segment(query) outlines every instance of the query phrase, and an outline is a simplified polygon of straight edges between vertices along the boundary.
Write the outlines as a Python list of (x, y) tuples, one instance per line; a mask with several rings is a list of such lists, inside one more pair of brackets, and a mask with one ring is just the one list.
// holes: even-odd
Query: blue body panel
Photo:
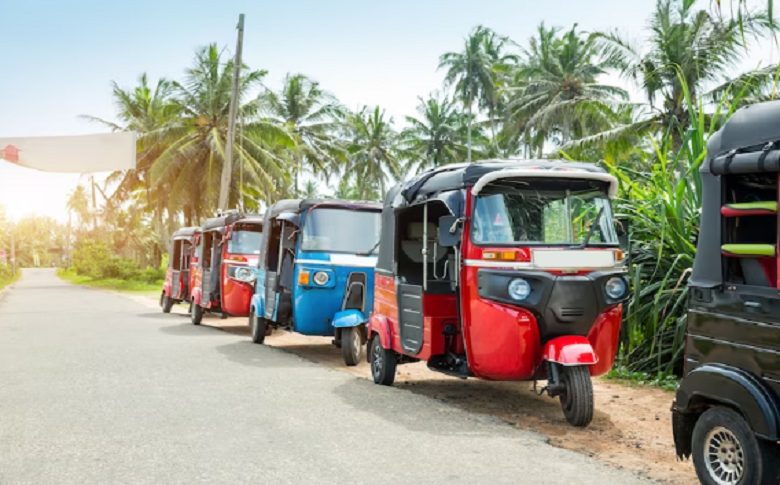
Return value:
[(334, 316), (333, 323), (334, 328), (342, 328), (355, 327), (363, 324), (367, 322), (367, 315), (356, 309), (348, 309), (337, 312)]

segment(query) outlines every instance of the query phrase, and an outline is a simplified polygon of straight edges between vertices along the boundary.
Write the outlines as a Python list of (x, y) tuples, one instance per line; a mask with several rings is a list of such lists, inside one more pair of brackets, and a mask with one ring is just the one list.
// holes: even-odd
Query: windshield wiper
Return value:
[(379, 246), (381, 242), (380, 238), (372, 247), (372, 248), (367, 251), (363, 252), (358, 252), (355, 254), (362, 256), (369, 256), (373, 254), (374, 252)]
[(596, 226), (600, 220), (604, 212), (605, 206), (602, 206), (596, 217), (591, 224), (589, 228), (585, 240), (580, 244), (571, 246), (572, 249), (583, 249), (587, 247), (592, 236), (594, 232)]

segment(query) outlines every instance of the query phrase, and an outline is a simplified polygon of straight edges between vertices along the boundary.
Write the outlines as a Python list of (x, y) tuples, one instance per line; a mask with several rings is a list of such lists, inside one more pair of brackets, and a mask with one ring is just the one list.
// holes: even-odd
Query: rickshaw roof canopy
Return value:
[(400, 207), (436, 197), (444, 192), (471, 187), (478, 193), (484, 186), (495, 180), (506, 177), (527, 177), (587, 179), (605, 182), (608, 186), (610, 196), (615, 197), (617, 190), (617, 180), (601, 168), (593, 164), (558, 160), (491, 159), (469, 163), (447, 165), (424, 172), (401, 184), (389, 192), (384, 204)]
[(220, 229), (238, 222), (259, 223), (260, 225), (263, 221), (263, 216), (258, 214), (246, 214), (233, 212), (220, 216), (214, 218), (210, 218), (205, 221), (202, 226), (202, 230), (205, 231)]
[(300, 214), (313, 207), (318, 206), (322, 206), (342, 208), (357, 210), (380, 210), (382, 205), (377, 202), (336, 199), (283, 199), (274, 204), (268, 209), (267, 216), (269, 219), (277, 218), (282, 214), (286, 212), (296, 214)]
[(192, 236), (201, 230), (200, 227), (194, 226), (190, 226), (188, 227), (183, 227), (175, 231), (172, 236), (173, 239), (181, 239), (188, 238)]

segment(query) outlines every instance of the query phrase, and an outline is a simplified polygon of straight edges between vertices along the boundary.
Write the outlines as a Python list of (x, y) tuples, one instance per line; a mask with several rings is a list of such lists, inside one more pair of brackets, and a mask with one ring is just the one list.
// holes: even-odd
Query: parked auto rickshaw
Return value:
[(197, 241), (196, 251), (197, 265), (193, 265), (194, 275), (192, 292), (191, 318), (193, 324), (199, 325), (205, 312), (219, 313), (223, 318), (229, 316), (248, 316), (249, 304), (254, 290), (255, 270), (258, 261), (262, 239), (263, 223), (262, 216), (232, 212), (224, 215), (206, 220)]
[(201, 229), (197, 227), (182, 227), (173, 234), (167, 270), (160, 299), (160, 305), (164, 313), (169, 313), (175, 303), (179, 303), (183, 301), (190, 301), (190, 268), (196, 235)]
[(610, 370), (617, 350), (623, 302), (629, 294), (623, 252), (619, 247), (609, 200), (617, 191), (616, 179), (595, 166), (571, 162), (493, 160), (464, 165), (447, 166), (424, 173), (390, 190), (384, 201), (380, 250), (376, 273), (374, 311), (368, 324), (369, 362), (375, 383), (392, 385), (397, 364), (422, 360), (432, 369), (460, 377), (476, 377), (492, 380), (549, 380), (544, 390), (551, 396), (559, 396), (566, 419), (575, 426), (587, 426), (593, 415), (592, 377)]
[(376, 253), (379, 244), (381, 204), (376, 203), (334, 200), (297, 199), (280, 201), (269, 208), (266, 214), (263, 248), (258, 270), (256, 287), (250, 310), (249, 324), (253, 342), (262, 344), (266, 335), (275, 327), (287, 327), (298, 333), (316, 336), (333, 336), (335, 345), (341, 349), (345, 363), (350, 366), (358, 364), (366, 338), (365, 326), (372, 307)]
[(689, 283), (689, 302), (683, 376), (672, 408), (674, 439), (679, 458), (692, 457), (699, 480), (706, 484), (777, 484), (780, 478), (780, 300), (778, 215), (780, 159), (780, 101), (753, 105), (740, 110), (709, 140), (707, 158), (701, 167), (702, 205), (700, 233), (693, 270)]

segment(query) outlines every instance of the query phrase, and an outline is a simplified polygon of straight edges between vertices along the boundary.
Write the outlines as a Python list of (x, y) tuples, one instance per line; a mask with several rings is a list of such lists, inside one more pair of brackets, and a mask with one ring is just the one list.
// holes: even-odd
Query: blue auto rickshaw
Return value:
[(301, 334), (315, 336), (334, 336), (333, 343), (341, 349), (345, 363), (352, 367), (359, 362), (366, 339), (366, 323), (371, 312), (373, 303), (374, 274), (380, 237), (381, 205), (377, 203), (337, 200), (295, 199), (280, 201), (269, 208), (265, 217), (263, 240), (257, 271), (255, 291), (250, 306), (249, 324), (253, 342), (261, 344), (274, 328), (287, 328)]

